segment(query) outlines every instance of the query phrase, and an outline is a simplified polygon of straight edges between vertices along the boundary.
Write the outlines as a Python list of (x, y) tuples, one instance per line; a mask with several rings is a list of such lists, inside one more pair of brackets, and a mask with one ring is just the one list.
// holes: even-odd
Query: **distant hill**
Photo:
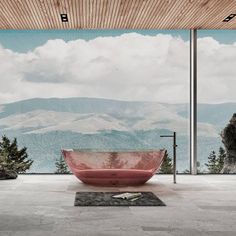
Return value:
[[(55, 159), (59, 157), (61, 148), (76, 148), (105, 150), (156, 149), (164, 147), (171, 151), (171, 140), (161, 139), (160, 134), (176, 131), (178, 136), (178, 169), (181, 171), (188, 167), (188, 104), (166, 104), (154, 102), (134, 102), (92, 98), (54, 98), (46, 99), (36, 98), (12, 103), (0, 105), (0, 126), (1, 134), (5, 134), (11, 137), (17, 137), (18, 141), (21, 146), (27, 146), (30, 158), (35, 160), (32, 170), (32, 172), (53, 172)], [(218, 148), (220, 144), (219, 131), (225, 125), (236, 110), (236, 104), (227, 103), (214, 105), (208, 104), (200, 104), (198, 108), (199, 114), (198, 132), (200, 137), (199, 143), (203, 146), (198, 147), (204, 162), (204, 159), (212, 147)]]
[[(142, 130), (163, 129), (174, 130), (181, 134), (187, 134), (188, 120), (183, 114), (188, 109), (188, 105), (176, 105), (162, 104), (154, 102), (131, 102), (92, 98), (52, 98), (48, 99), (33, 99), (2, 105), (0, 115), (0, 126), (6, 130), (18, 130), (27, 129), (28, 132), (35, 133), (44, 133), (52, 131), (69, 131), (81, 133), (94, 133), (103, 130), (110, 130), (129, 131)], [(209, 136), (217, 136), (216, 128), (207, 122), (199, 123), (199, 134)]]
[[(199, 122), (208, 123), (213, 125), (219, 128), (224, 127), (228, 122), (232, 116), (233, 113), (236, 113), (236, 103), (223, 103), (221, 104), (198, 104), (197, 111), (198, 109), (198, 120)], [(180, 108), (178, 114), (185, 117), (188, 117), (189, 113), (185, 105), (184, 107), (183, 105), (181, 110)], [(181, 104), (177, 106), (181, 107)]]

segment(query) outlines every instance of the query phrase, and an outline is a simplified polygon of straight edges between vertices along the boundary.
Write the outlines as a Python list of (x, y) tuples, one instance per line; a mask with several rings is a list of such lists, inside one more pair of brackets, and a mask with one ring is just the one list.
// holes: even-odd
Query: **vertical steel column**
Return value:
[(197, 30), (195, 29), (191, 29), (190, 32), (190, 173), (194, 175), (198, 174), (197, 173)]
[(173, 132), (173, 173), (174, 171), (173, 175), (173, 179), (174, 177), (173, 181), (176, 185), (176, 146), (177, 148), (176, 141), (176, 132)]

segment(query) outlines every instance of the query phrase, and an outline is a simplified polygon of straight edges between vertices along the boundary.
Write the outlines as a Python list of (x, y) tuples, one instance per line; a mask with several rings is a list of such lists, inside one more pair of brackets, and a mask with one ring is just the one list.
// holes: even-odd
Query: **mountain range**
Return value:
[[(35, 161), (30, 172), (53, 172), (55, 168), (55, 160), (60, 157), (60, 148), (77, 148), (102, 150), (153, 149), (165, 147), (171, 152), (171, 141), (166, 140), (160, 138), (160, 134), (165, 134), (176, 130), (178, 137), (178, 168), (180, 172), (188, 168), (189, 118), (189, 104), (166, 104), (155, 102), (129, 101), (121, 101), (108, 99), (94, 98), (36, 98), (7, 104), (0, 105), (0, 130), (2, 135), (5, 134), (10, 137), (16, 137), (20, 146), (27, 146), (29, 157)], [(200, 159), (204, 162), (211, 148), (217, 149), (220, 144), (219, 132), (225, 126), (232, 115), (236, 110), (236, 103), (226, 103), (222, 104), (198, 104), (198, 127), (199, 151)]]

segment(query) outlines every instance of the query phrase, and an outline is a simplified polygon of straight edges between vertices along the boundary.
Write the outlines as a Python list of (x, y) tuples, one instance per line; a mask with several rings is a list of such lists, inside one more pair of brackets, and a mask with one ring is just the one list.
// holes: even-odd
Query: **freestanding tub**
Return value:
[(160, 167), (163, 161), (166, 152), (163, 148), (163, 150), (153, 151), (140, 151), (118, 152), (98, 152), (92, 151), (70, 150), (62, 150), (63, 155), (66, 162), (73, 173), (76, 177), (86, 184), (107, 186), (126, 185), (139, 185), (143, 184), (151, 178), (156, 172)]

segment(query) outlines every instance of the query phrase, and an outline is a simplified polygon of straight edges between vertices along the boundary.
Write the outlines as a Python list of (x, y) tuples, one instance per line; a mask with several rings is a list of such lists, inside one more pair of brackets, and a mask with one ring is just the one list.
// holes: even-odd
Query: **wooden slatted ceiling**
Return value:
[[(236, 29), (236, 17), (229, 22), (222, 22), (223, 19), (229, 15), (236, 12), (236, 0), (0, 0), (0, 29), (193, 29)], [(60, 13), (67, 13), (69, 21), (65, 23), (61, 23)]]

